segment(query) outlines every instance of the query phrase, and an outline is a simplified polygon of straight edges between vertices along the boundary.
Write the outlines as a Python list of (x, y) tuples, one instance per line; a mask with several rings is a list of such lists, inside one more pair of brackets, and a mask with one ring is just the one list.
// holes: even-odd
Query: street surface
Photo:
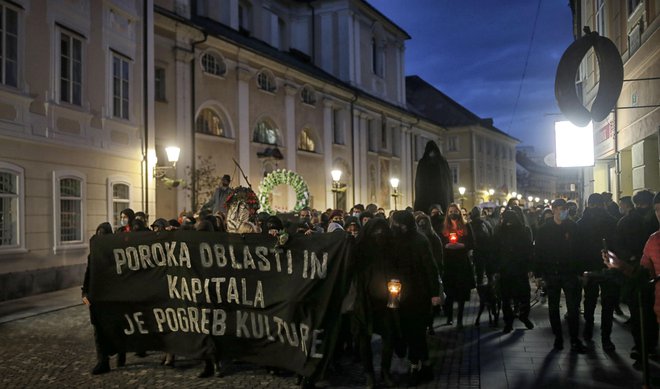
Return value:
[[(116, 358), (111, 358), (112, 372), (98, 376), (91, 375), (90, 370), (96, 364), (92, 331), (86, 306), (75, 303), (80, 293), (78, 287), (64, 291), (0, 303), (0, 353), (0, 387), (5, 388), (85, 388), (156, 387), (289, 388), (296, 387), (296, 376), (271, 374), (264, 368), (247, 364), (234, 364), (223, 378), (196, 378), (203, 366), (201, 361), (179, 358), (174, 369), (160, 366), (162, 352), (152, 352), (140, 359), (132, 353), (127, 355), (127, 366), (116, 369)], [(489, 328), (486, 311), (481, 318), (481, 327), (472, 326), (478, 307), (476, 292), (466, 308), (465, 328), (461, 330), (444, 325), (444, 317), (435, 319), (436, 335), (428, 335), (436, 380), (421, 387), (439, 388), (641, 388), (641, 373), (633, 369), (629, 353), (633, 341), (623, 324), (627, 316), (616, 316), (612, 339), (618, 350), (610, 356), (602, 351), (597, 322), (590, 353), (583, 355), (571, 354), (567, 338), (564, 351), (552, 352), (553, 337), (547, 317), (547, 307), (538, 302), (532, 309), (531, 318), (537, 328), (528, 331), (520, 322), (514, 322), (514, 332), (505, 335), (501, 334), (502, 320), (498, 329)], [(342, 355), (325, 381), (319, 382), (318, 387), (362, 387), (365, 381), (359, 361), (350, 355)], [(396, 357), (393, 363), (394, 378), (401, 387), (406, 385), (406, 362)], [(374, 339), (374, 366), (379, 377), (380, 341)], [(653, 376), (660, 376), (660, 365), (653, 361)]]

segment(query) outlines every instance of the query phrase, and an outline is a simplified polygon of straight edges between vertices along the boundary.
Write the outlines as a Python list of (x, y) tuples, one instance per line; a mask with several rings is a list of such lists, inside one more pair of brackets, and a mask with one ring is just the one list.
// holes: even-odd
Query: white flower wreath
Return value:
[(268, 196), (271, 193), (275, 186), (283, 184), (290, 185), (294, 190), (296, 194), (296, 204), (294, 208), (296, 212), (309, 205), (309, 197), (310, 199), (309, 189), (306, 183), (300, 175), (292, 171), (285, 169), (277, 169), (266, 176), (261, 182), (259, 186), (259, 201), (261, 205), (261, 210), (269, 213), (270, 214), (274, 214), (275, 212), (269, 203)]

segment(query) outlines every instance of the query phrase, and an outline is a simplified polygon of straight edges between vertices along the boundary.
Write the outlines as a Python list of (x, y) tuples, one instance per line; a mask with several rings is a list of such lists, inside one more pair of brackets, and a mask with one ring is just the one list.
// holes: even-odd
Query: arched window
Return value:
[(311, 105), (315, 105), (316, 103), (316, 94), (313, 88), (309, 86), (304, 86), (301, 90), (300, 96), (303, 103)]
[(276, 85), (274, 76), (267, 70), (263, 70), (257, 74), (257, 84), (260, 89), (269, 92), (276, 92)]
[(313, 130), (309, 128), (304, 128), (301, 132), (299, 139), (298, 148), (300, 150), (311, 152), (316, 152), (316, 146), (315, 141), (313, 135)]
[(196, 132), (204, 134), (215, 135), (215, 136), (226, 137), (228, 135), (223, 122), (219, 115), (211, 108), (203, 108), (199, 114), (196, 120)]
[(281, 144), (279, 129), (269, 120), (260, 120), (255, 127), (253, 135), (253, 141), (259, 143), (274, 145), (277, 145)]
[(205, 52), (201, 57), (201, 62), (203, 70), (206, 73), (217, 76), (224, 76), (226, 72), (226, 65), (224, 61), (220, 55), (210, 52)]

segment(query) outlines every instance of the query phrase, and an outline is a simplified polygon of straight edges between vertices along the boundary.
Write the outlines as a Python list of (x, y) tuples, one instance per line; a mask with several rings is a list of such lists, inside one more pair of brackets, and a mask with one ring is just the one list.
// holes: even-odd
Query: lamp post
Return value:
[(533, 207), (533, 203), (534, 197), (530, 195), (527, 198), (528, 202), (528, 206), (529, 208)]
[(390, 178), (390, 183), (393, 189), (393, 192), (391, 196), (393, 197), (394, 203), (394, 210), (397, 210), (397, 198), (401, 195), (398, 191), (398, 188), (400, 180), (397, 178)]
[(460, 196), (460, 203), (461, 207), (463, 207), (463, 203), (464, 197), (463, 197), (466, 191), (466, 188), (461, 186), (458, 189)]
[(337, 206), (337, 197), (339, 192), (342, 191), (342, 186), (340, 182), (342, 171), (338, 169), (335, 169), (331, 171), (332, 181), (333, 179), (332, 187), (332, 191), (334, 195), (334, 207), (336, 210)]

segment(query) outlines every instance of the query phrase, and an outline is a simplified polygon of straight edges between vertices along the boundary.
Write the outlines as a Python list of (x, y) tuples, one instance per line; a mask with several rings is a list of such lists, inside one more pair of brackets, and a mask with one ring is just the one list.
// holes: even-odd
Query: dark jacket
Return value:
[(621, 218), (618, 222), (616, 228), (617, 249), (620, 251), (616, 252), (620, 259), (631, 260), (634, 256), (636, 263), (641, 259), (644, 246), (649, 236), (655, 231), (650, 231), (653, 227), (652, 223), (648, 220), (651, 213), (654, 219), (653, 208), (643, 209), (637, 208), (630, 211), (629, 214)]
[(401, 302), (401, 310), (409, 312), (422, 314), (429, 313), (431, 308), (431, 297), (439, 296), (439, 275), (429, 243), (426, 237), (417, 231), (412, 232), (394, 239), (394, 265), (395, 271), (402, 283)]
[(585, 271), (596, 271), (605, 269), (606, 267), (603, 263), (601, 252), (603, 249), (603, 240), (604, 238), (608, 249), (616, 252), (616, 219), (609, 214), (605, 208), (586, 208), (582, 217), (577, 223), (578, 229), (578, 237), (577, 241), (579, 257), (583, 263)]
[(536, 240), (534, 269), (537, 274), (542, 276), (553, 275), (580, 275), (583, 271), (582, 261), (579, 260), (576, 241), (577, 237), (577, 226), (575, 222), (568, 219), (559, 224), (551, 220), (541, 226)]
[(514, 277), (523, 277), (527, 280), (527, 274), (531, 269), (531, 260), (533, 247), (528, 228), (522, 225), (510, 226), (503, 225), (495, 231), (494, 240), (495, 256), (497, 259), (496, 268), (496, 272), (500, 273), (502, 281)]

